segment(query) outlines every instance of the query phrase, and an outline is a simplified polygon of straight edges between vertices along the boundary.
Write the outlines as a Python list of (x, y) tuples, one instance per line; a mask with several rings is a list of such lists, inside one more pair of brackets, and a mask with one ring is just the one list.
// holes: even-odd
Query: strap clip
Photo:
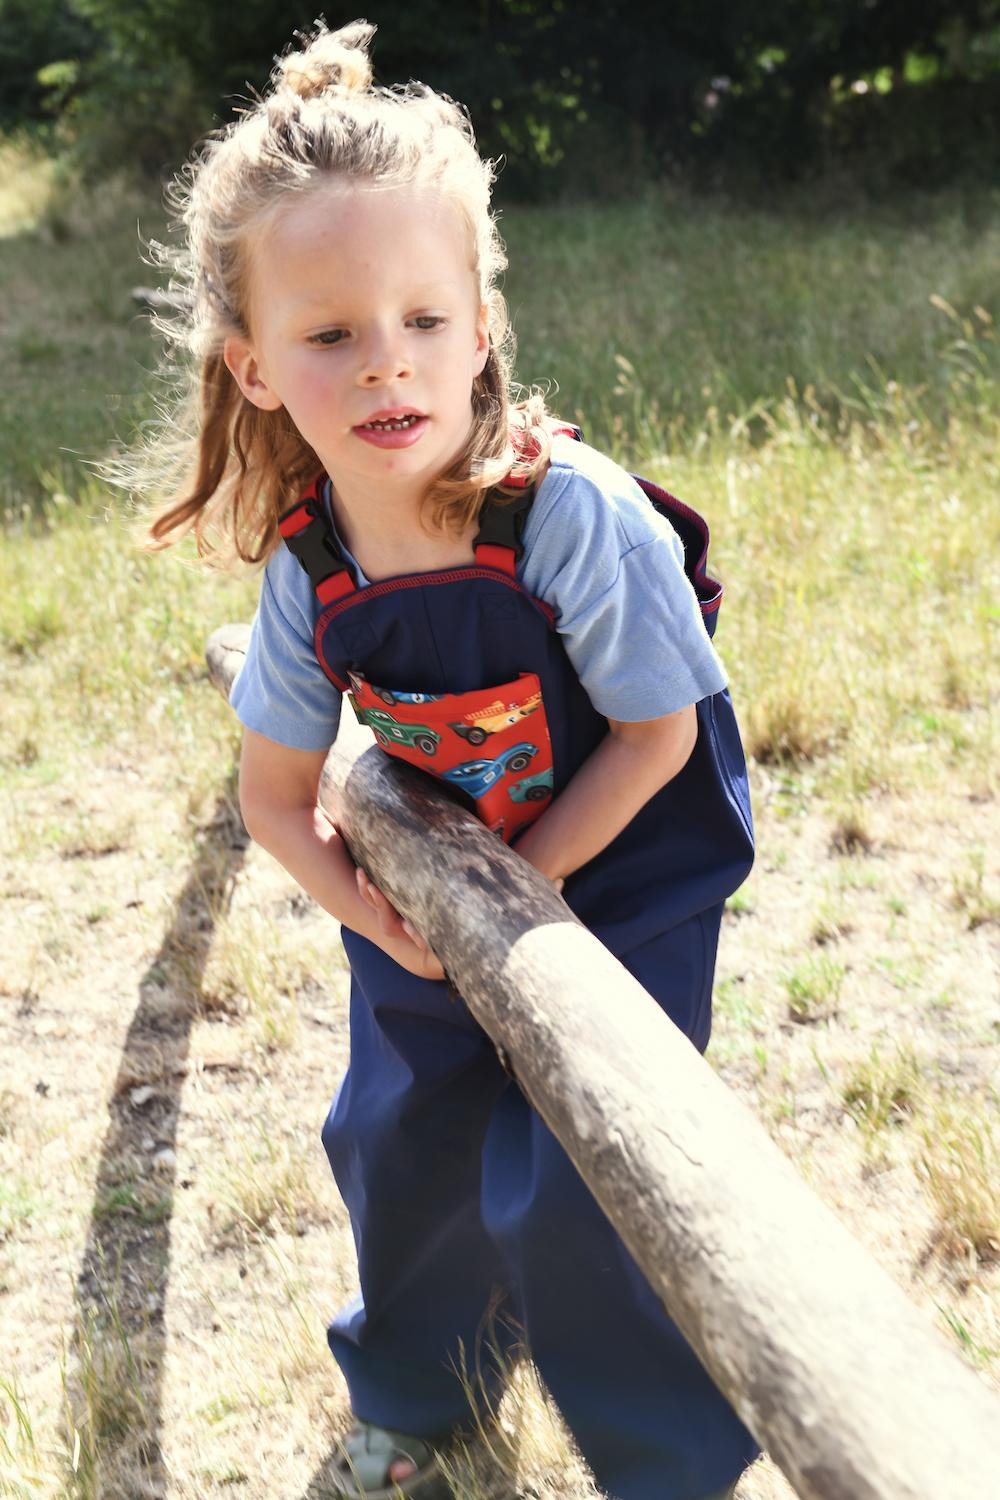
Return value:
[(349, 570), (325, 515), (317, 501), (311, 497), (302, 501), (295, 509), (296, 517), (303, 512), (309, 519), (293, 533), (284, 537), (286, 544), (307, 574), (315, 590), (335, 575)]
[(501, 503), (487, 499), (480, 512), (480, 528), (474, 542), (474, 551), (483, 546), (506, 548), (513, 552), (515, 560), (519, 560), (523, 552), (522, 533), (527, 516), (534, 499), (534, 488), (530, 487), (514, 497)]

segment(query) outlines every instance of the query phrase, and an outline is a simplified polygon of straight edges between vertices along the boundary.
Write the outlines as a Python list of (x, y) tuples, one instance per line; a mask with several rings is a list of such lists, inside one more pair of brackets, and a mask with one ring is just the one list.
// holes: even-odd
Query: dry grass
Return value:
[(308, 1223), (323, 1217), (311, 1163), (302, 1154), (299, 1142), (274, 1117), (257, 1116), (251, 1124), (230, 1122), (232, 1143), (210, 1177), (208, 1210), (219, 1244), (259, 1239), (281, 1231), (294, 1234), (303, 1232)]
[(960, 866), (953, 877), (952, 902), (966, 917), (969, 927), (973, 929), (982, 924), (1000, 922), (1000, 889), (987, 874), (986, 851), (981, 847), (967, 852)]
[(78, 1327), (68, 1355), (64, 1376), (66, 1437), (69, 1450), (68, 1488), (74, 1500), (96, 1500), (111, 1487), (124, 1487), (144, 1467), (150, 1455), (149, 1414), (147, 1390), (150, 1366), (145, 1347), (151, 1341), (150, 1334), (130, 1334), (122, 1321), (113, 1295), (101, 1315), (89, 1309)]
[(869, 1139), (878, 1136), (890, 1126), (902, 1126), (916, 1109), (923, 1090), (922, 1071), (919, 1061), (910, 1048), (898, 1048), (888, 1058), (874, 1045), (868, 1054), (853, 1066), (844, 1081), (842, 1089), (843, 1102), (848, 1112)]
[(291, 1047), (297, 1034), (299, 998), (315, 987), (320, 956), (311, 945), (303, 945), (294, 931), (252, 912), (224, 913), (217, 922), (210, 958), (202, 981), (201, 1004), (207, 1013), (220, 1012), (250, 1017), (261, 1046), (270, 1051)]
[(960, 1256), (991, 1260), (1000, 1256), (1000, 1137), (996, 1129), (997, 1097), (960, 1108), (954, 1103), (942, 1104), (924, 1131), (918, 1167), (937, 1214), (942, 1249)]

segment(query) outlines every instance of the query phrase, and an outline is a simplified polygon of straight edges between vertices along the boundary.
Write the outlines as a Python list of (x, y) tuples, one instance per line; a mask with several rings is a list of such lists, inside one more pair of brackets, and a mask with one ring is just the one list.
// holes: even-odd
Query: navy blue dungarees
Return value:
[[(698, 1500), (732, 1482), (759, 1448), (707, 1377), (561, 1148), (500, 1065), (492, 1042), (444, 984), (413, 977), (359, 934), (343, 930), (351, 970), (350, 1067), (324, 1126), (323, 1142), (353, 1222), (362, 1295), (330, 1324), (329, 1343), (347, 1378), (355, 1414), (380, 1425), (434, 1439), (469, 1423), (469, 1399), (455, 1368), (476, 1366), (485, 1312), (498, 1289), (526, 1334), (532, 1356), (602, 1488), (620, 1500)], [(546, 795), (524, 759), (541, 751), (544, 728), (533, 697), (497, 755), (457, 697), (538, 674), (556, 796), (608, 730), (574, 674), (546, 606), (524, 592), (513, 575), (519, 532), (530, 495), (484, 508), (474, 566), (395, 578), (356, 590), (326, 518), (321, 478), (281, 522), (282, 535), (308, 571), (323, 605), (315, 635), (318, 658), (330, 680), (345, 693), (374, 684), (387, 715), (365, 716), (384, 746), (403, 705), (410, 718), (394, 731), (429, 771), (455, 734), (450, 760), (475, 769), (445, 778), (477, 795), (485, 778), (506, 778), (512, 802)], [(566, 880), (563, 896), (582, 921), (610, 948), (700, 1050), (708, 1044), (713, 970), (723, 901), (743, 882), (753, 858), (745, 764), (728, 693), (721, 692), (697, 705), (698, 741), (689, 763), (598, 856)], [(710, 632), (721, 591), (704, 572), (707, 530), (695, 514), (644, 481), (647, 492), (678, 528)], [(412, 728), (423, 704), (437, 716)]]

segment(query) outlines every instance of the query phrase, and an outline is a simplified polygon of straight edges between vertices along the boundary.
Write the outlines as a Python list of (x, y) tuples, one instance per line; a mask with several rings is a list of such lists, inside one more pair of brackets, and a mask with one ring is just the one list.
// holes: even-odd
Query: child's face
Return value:
[(467, 231), (456, 207), (436, 194), (408, 187), (373, 187), (332, 180), (283, 206), (255, 246), (250, 295), (251, 337), (226, 341), (225, 360), (249, 400), (263, 409), (285, 408), (303, 438), (313, 447), (336, 486), (350, 492), (369, 486), (401, 485), (418, 492), (453, 461), (467, 441), (472, 421), (471, 390), (474, 377), (483, 370), (488, 352), (486, 315), (471, 266)]

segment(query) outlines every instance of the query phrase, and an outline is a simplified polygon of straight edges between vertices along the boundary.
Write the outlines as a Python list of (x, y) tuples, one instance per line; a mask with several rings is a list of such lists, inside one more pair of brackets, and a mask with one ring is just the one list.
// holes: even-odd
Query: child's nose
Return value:
[(361, 384), (372, 386), (408, 378), (412, 372), (411, 366), (405, 347), (403, 339), (388, 333), (373, 335), (366, 349), (361, 375)]

